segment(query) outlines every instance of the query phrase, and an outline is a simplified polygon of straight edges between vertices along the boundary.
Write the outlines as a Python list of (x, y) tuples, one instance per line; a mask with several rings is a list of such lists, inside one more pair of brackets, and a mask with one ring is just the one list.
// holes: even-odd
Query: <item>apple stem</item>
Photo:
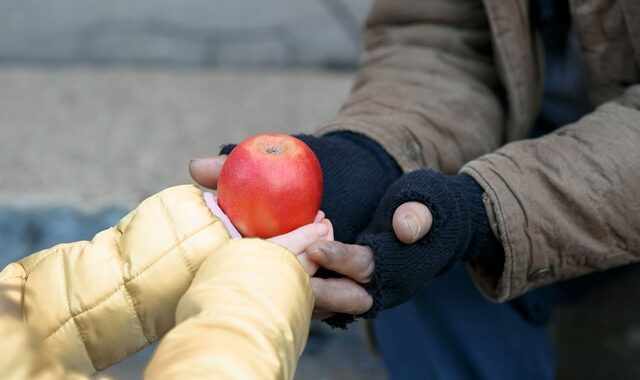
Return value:
[(266, 152), (272, 154), (276, 153), (276, 154), (281, 152), (282, 149), (278, 147), (268, 147), (266, 150)]

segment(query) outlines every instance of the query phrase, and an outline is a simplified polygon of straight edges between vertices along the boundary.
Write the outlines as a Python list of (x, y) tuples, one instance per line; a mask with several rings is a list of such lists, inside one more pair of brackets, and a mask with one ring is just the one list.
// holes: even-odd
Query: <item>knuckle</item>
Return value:
[(359, 314), (365, 313), (371, 309), (373, 305), (373, 300), (371, 296), (367, 294), (365, 298), (363, 299), (362, 303), (362, 307), (359, 311)]
[(304, 245), (308, 246), (309, 244), (313, 243), (316, 239), (314, 232), (310, 230), (306, 230), (302, 235), (303, 237), (303, 241)]
[(354, 297), (350, 304), (348, 313), (357, 315), (364, 313), (370, 309), (372, 305), (372, 299), (362, 288)]
[(371, 281), (371, 277), (373, 273), (375, 268), (375, 264), (373, 260), (369, 260), (366, 265), (362, 270), (360, 274), (359, 282), (363, 283), (367, 283)]
[(328, 263), (334, 263), (339, 260), (341, 249), (340, 243), (332, 242), (326, 242), (326, 243), (322, 245), (322, 250), (324, 254), (325, 258)]
[(315, 300), (315, 306), (319, 308), (325, 308), (328, 303), (327, 295), (329, 294), (327, 291), (327, 285), (325, 280), (317, 278), (311, 278), (311, 284), (312, 290)]
[(319, 260), (322, 260), (323, 264), (329, 266), (333, 266), (336, 262), (340, 262), (341, 251), (341, 247), (335, 242), (325, 241), (318, 245), (318, 256)]
[(333, 309), (333, 311), (356, 315), (366, 312), (371, 306), (370, 297), (366, 290), (356, 283), (348, 279), (340, 279), (335, 282), (336, 287), (340, 287), (342, 290), (340, 298)]
[(326, 256), (324, 251), (317, 245), (313, 245), (307, 251), (310, 258), (316, 262), (320, 264), (325, 264), (327, 260), (326, 261)]

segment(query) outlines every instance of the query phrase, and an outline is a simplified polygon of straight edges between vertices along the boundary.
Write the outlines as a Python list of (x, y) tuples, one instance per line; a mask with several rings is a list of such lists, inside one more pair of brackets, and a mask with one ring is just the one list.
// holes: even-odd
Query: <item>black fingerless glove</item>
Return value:
[[(491, 231), (482, 199), (483, 190), (473, 178), (465, 174), (448, 176), (429, 170), (420, 170), (405, 175), (394, 183), (387, 191), (382, 199), (371, 223), (357, 239), (357, 243), (371, 248), (374, 254), (375, 268), (371, 282), (364, 285), (373, 298), (373, 307), (362, 317), (373, 318), (380, 311), (403, 303), (419, 293), (431, 279), (446, 272), (461, 261), (470, 261), (485, 255), (495, 258), (494, 262), (501, 264), (502, 247)], [(404, 244), (397, 239), (392, 229), (392, 217), (397, 207), (408, 201), (417, 201), (426, 205), (432, 213), (433, 224), (428, 234), (414, 244)]]
[[(321, 208), (334, 226), (335, 239), (345, 243), (353, 243), (357, 235), (366, 227), (375, 211), (379, 201), (387, 189), (402, 173), (400, 169), (395, 162), (382, 147), (372, 140), (362, 135), (348, 132), (342, 132), (321, 137), (306, 135), (298, 135), (294, 136), (305, 142), (316, 155), (322, 168), (324, 187)], [(235, 145), (227, 145), (221, 148), (221, 154), (229, 154)]]

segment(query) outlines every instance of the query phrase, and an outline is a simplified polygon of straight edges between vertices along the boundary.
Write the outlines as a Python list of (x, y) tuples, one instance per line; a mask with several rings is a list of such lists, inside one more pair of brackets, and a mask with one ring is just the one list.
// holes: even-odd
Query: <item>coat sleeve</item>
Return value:
[(323, 134), (341, 131), (351, 131), (363, 134), (380, 143), (405, 171), (428, 167), (454, 175), (466, 162), (496, 149), (503, 143), (506, 120), (504, 106), (499, 95), (502, 91), (493, 59), (492, 36), (481, 0), (377, 0), (367, 20), (365, 35), (365, 48), (350, 96), (335, 120), (317, 132)]
[(89, 374), (103, 369), (129, 356), (166, 333), (175, 323), (175, 312), (178, 301), (187, 289), (201, 263), (212, 250), (229, 239), (229, 234), (221, 221), (211, 213), (197, 187), (188, 185), (168, 189), (147, 199), (115, 226), (96, 235), (92, 241), (63, 244), (34, 254), (16, 263), (11, 264), (0, 273), (0, 286), (3, 290), (3, 299), (11, 301), (9, 309), (14, 316), (23, 321), (31, 334), (41, 342), (43, 351), (48, 352), (68, 370)]
[(640, 84), (631, 85), (618, 99), (604, 104), (577, 122), (542, 138), (512, 143), (465, 166), (462, 171), (471, 175), (482, 185), (487, 195), (487, 210), (495, 221), (495, 228), (504, 246), (505, 256), (504, 270), (500, 276), (491, 276), (481, 266), (471, 265), (472, 272), (477, 285), (490, 298), (500, 301), (512, 299), (534, 288), (558, 281), (634, 262), (640, 261)]
[(0, 378), (7, 380), (90, 380), (87, 376), (69, 371), (53, 358), (51, 354), (41, 349), (22, 321), (10, 314), (0, 314), (0, 347), (2, 354), (0, 358)]
[(176, 314), (177, 326), (162, 340), (145, 372), (145, 379), (188, 379), (205, 378), (228, 379), (293, 379), (297, 361), (306, 342), (313, 305), (313, 297), (308, 276), (294, 255), (278, 245), (255, 239), (231, 240), (219, 248), (203, 263), (191, 286), (179, 303)]

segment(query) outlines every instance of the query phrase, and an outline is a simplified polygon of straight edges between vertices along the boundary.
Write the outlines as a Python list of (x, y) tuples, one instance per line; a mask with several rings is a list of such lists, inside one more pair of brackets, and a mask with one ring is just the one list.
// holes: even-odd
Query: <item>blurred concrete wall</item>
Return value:
[(54, 1), (34, 0), (2, 0), (0, 4), (0, 64), (14, 63), (63, 64), (70, 63), (214, 66), (294, 66), (307, 65), (331, 67), (353, 67), (359, 55), (361, 24), (373, 0), (219, 0), (215, 1), (195, 0), (58, 0)]

